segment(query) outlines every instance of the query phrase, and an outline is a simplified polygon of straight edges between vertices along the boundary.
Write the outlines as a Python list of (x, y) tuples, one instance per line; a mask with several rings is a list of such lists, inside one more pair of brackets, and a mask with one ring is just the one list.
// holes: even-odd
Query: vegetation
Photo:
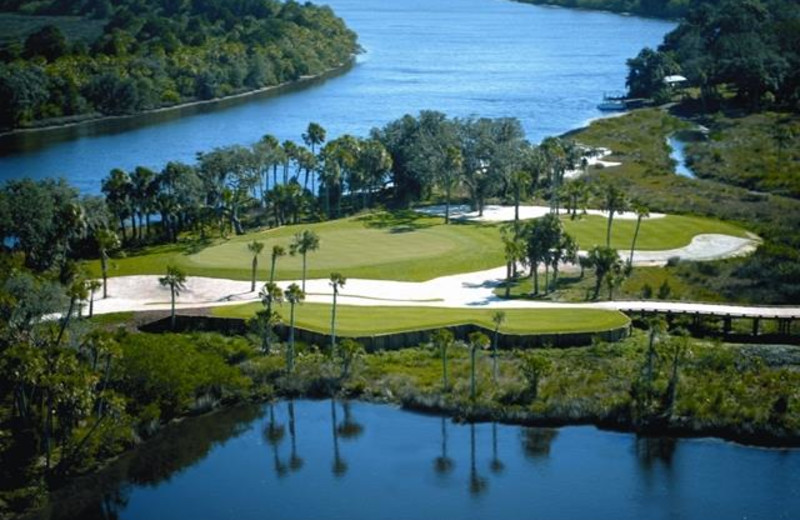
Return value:
[[(394, 332), (429, 329), (472, 323), (493, 331), (492, 311), (488, 309), (467, 309), (434, 307), (352, 306), (339, 304), (337, 308), (336, 329), (337, 336), (363, 336)], [(593, 309), (578, 309), (547, 308), (534, 310), (520, 309), (507, 309), (502, 331), (507, 334), (529, 334), (559, 332), (588, 332), (609, 330), (625, 326), (629, 319), (619, 312)], [(330, 331), (331, 306), (326, 304), (305, 303), (297, 312), (296, 325), (305, 329), (326, 333)], [(243, 304), (245, 305), (217, 307), (213, 309), (213, 315), (222, 317), (251, 318), (259, 308), (259, 304)], [(285, 317), (285, 309), (279, 309)]]
[(667, 98), (671, 87), (662, 82), (665, 75), (682, 73), (699, 91), (700, 101), (704, 111), (718, 109), (726, 99), (726, 92), (732, 91), (737, 105), (750, 109), (777, 106), (796, 111), (800, 106), (800, 75), (797, 70), (800, 59), (797, 30), (800, 19), (800, 6), (792, 0), (724, 0), (717, 2), (697, 1), (677, 28), (668, 34), (657, 50), (643, 49), (638, 56), (628, 61), (630, 72), (627, 80), (631, 95), (653, 97), (658, 100)]
[[(586, 129), (576, 133), (574, 137), (593, 146), (605, 146), (615, 151), (611, 160), (621, 161), (623, 165), (609, 170), (592, 168), (590, 172), (590, 182), (615, 183), (626, 190), (629, 197), (644, 204), (653, 212), (690, 213), (714, 217), (736, 222), (758, 234), (764, 241), (753, 256), (701, 265), (687, 262), (680, 269), (682, 284), (696, 285), (695, 295), (704, 292), (702, 285), (717, 295), (715, 299), (766, 304), (800, 302), (800, 286), (796, 283), (800, 276), (794, 266), (800, 265), (798, 254), (800, 221), (800, 202), (788, 197), (753, 194), (748, 190), (709, 180), (689, 178), (675, 175), (665, 140), (668, 135), (685, 126), (684, 122), (660, 110), (648, 109), (633, 112), (622, 117), (596, 121)], [(645, 225), (653, 218), (642, 221), (641, 240), (647, 236)]]
[(708, 139), (691, 141), (687, 144), (686, 151), (691, 167), (698, 176), (747, 189), (798, 199), (800, 195), (800, 116), (788, 113), (760, 112), (739, 117), (735, 115), (729, 116), (719, 113), (703, 119), (703, 123), (712, 130)]
[[(4, 44), (0, 51), (0, 128), (11, 129), (95, 114), (114, 115), (131, 113), (198, 100), (205, 100), (279, 84), (322, 72), (347, 62), (358, 49), (356, 37), (328, 7), (272, 0), (249, 0), (233, 3), (218, 0), (199, 2), (166, 2), (159, 0), (104, 2), (42, 2), (3, 0), (0, 10), (14, 15), (5, 14), (3, 20), (21, 22), (14, 32), (4, 33)], [(52, 23), (42, 25), (18, 14), (47, 14)], [(97, 26), (102, 26), (102, 34), (97, 34)]]

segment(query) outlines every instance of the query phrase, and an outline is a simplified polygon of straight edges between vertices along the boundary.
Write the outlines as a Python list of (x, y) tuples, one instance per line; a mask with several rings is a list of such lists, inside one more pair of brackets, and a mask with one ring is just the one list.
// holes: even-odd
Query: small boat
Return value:
[(603, 99), (601, 103), (597, 105), (597, 108), (602, 111), (615, 111), (626, 110), (627, 108), (624, 95), (614, 94), (604, 94)]

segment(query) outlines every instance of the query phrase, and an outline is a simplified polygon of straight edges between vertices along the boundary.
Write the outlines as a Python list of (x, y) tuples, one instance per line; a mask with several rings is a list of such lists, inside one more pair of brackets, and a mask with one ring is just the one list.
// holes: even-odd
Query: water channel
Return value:
[(137, 164), (160, 170), (170, 159), (193, 163), (196, 153), (231, 144), (251, 144), (267, 133), (298, 141), (309, 121), (319, 121), (333, 137), (346, 132), (361, 135), (402, 115), (432, 108), (453, 116), (518, 117), (532, 142), (568, 131), (602, 115), (596, 107), (604, 91), (623, 89), (626, 73), (625, 61), (645, 46), (655, 46), (675, 23), (606, 13), (539, 7), (502, 0), (396, 0), (388, 3), (368, 0), (330, 0), (329, 4), (356, 31), (365, 50), (350, 71), (277, 94), (264, 94), (238, 100), (136, 117), (91, 123), (52, 131), (0, 137), (0, 181), (11, 178), (64, 176), (84, 192), (98, 193), (101, 179), (113, 168), (133, 169)]
[(177, 424), (96, 475), (81, 480), (57, 494), (50, 510), (42, 513), (36, 520), (153, 519), (366, 519), (566, 519), (796, 519), (800, 510), (800, 453), (796, 450), (756, 449), (710, 439), (645, 438), (587, 427), (532, 428), (486, 423), (474, 425), (456, 424), (445, 418), (402, 411), (389, 405), (324, 401), (290, 401), (241, 407)]

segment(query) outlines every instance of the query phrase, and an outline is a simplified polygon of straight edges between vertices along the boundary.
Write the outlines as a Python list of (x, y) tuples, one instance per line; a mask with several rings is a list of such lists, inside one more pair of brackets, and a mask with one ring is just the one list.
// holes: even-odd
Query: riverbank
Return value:
[(566, 8), (578, 10), (609, 12), (626, 16), (633, 15), (641, 17), (668, 20), (677, 20), (687, 14), (689, 8), (683, 3), (672, 5), (670, 1), (664, 2), (660, 10), (656, 8), (652, 2), (647, 5), (637, 0), (540, 0), (512, 0), (519, 3), (560, 8)]
[(206, 100), (198, 100), (146, 110), (129, 114), (117, 115), (90, 114), (65, 118), (59, 118), (64, 123), (55, 123), (51, 120), (41, 120), (31, 127), (21, 128), (0, 132), (0, 138), (20, 135), (41, 133), (95, 123), (115, 121), (125, 121), (156, 114), (162, 114), (196, 107), (200, 107), (240, 101), (264, 94), (276, 95), (290, 89), (302, 88), (316, 82), (335, 77), (347, 72), (357, 63), (355, 54), (347, 61), (339, 64), (315, 75), (302, 76), (295, 80), (257, 89)]

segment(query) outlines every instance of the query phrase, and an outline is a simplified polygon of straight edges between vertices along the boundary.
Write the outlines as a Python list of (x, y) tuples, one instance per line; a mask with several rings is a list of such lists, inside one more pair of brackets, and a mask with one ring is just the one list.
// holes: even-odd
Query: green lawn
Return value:
[[(291, 226), (215, 241), (201, 247), (187, 243), (154, 247), (139, 254), (113, 260), (109, 275), (162, 274), (169, 262), (182, 266), (189, 275), (247, 280), (250, 276), (251, 255), (246, 248), (247, 243), (255, 239), (266, 243), (265, 252), (260, 256), (259, 279), (267, 279), (270, 264), (269, 253), (273, 245), (280, 244), (288, 248), (294, 234), (306, 228), (311, 229), (320, 236), (320, 250), (308, 254), (308, 278), (328, 277), (331, 272), (338, 271), (349, 277), (411, 281), (423, 281), (442, 276), (497, 267), (504, 263), (498, 225), (471, 223), (443, 224), (443, 219), (405, 212), (376, 214), (314, 224)], [(696, 234), (713, 232), (744, 236), (743, 229), (715, 220), (681, 216), (670, 216), (660, 219), (648, 219), (643, 222), (637, 249), (671, 249), (688, 244)], [(605, 242), (606, 220), (598, 216), (589, 216), (575, 221), (564, 218), (567, 230), (575, 236), (583, 249)], [(612, 245), (623, 250), (629, 249), (634, 229), (634, 221), (617, 220), (614, 224)], [(277, 279), (297, 279), (301, 277), (301, 257), (284, 256), (278, 260)], [(99, 261), (89, 264), (95, 276), (99, 273)]]
[[(489, 309), (472, 309), (409, 307), (376, 307), (338, 305), (337, 310), (337, 334), (348, 336), (358, 336), (435, 328), (470, 323), (493, 329), (491, 318), (494, 311)], [(522, 334), (565, 332), (599, 332), (624, 326), (629, 323), (629, 318), (620, 312), (594, 309), (507, 309), (506, 321), (500, 331), (507, 333)], [(296, 322), (298, 327), (325, 333), (330, 331), (331, 305), (306, 303), (296, 307)], [(226, 306), (213, 309), (213, 314), (222, 317), (248, 318), (263, 307), (257, 303), (236, 306)], [(285, 305), (278, 309), (287, 321), (289, 307)]]

